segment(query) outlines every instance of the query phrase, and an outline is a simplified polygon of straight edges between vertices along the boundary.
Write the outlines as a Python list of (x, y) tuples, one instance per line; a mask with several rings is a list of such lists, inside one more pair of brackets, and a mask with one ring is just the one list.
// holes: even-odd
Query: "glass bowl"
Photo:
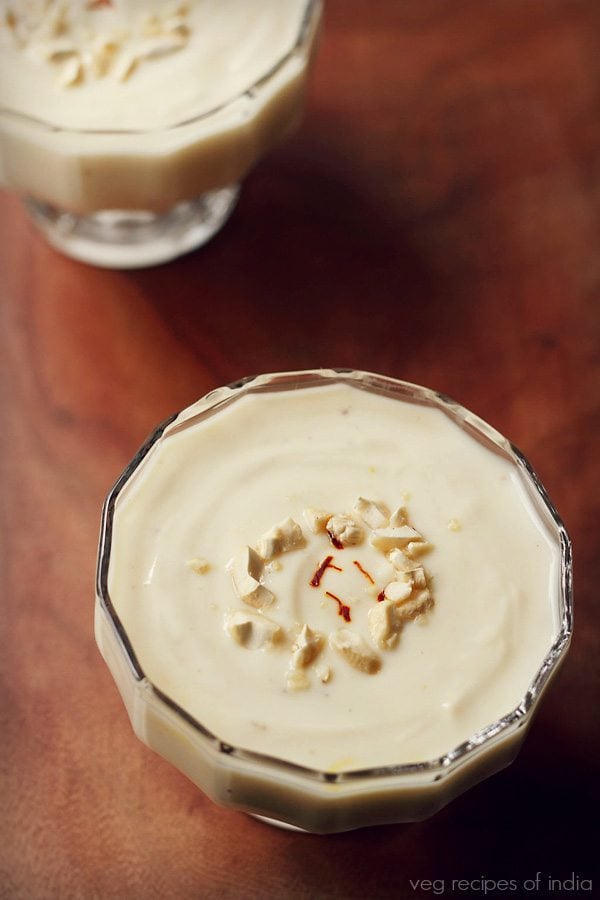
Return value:
[[(334, 833), (371, 825), (419, 821), (433, 814), (463, 791), (508, 765), (518, 752), (543, 693), (567, 652), (572, 632), (572, 561), (569, 537), (538, 478), (521, 452), (489, 425), (447, 397), (426, 388), (382, 376), (350, 370), (334, 369), (261, 375), (213, 391), (157, 428), (132, 460), (110, 492), (103, 508), (97, 575), (95, 623), (96, 640), (123, 699), (135, 733), (146, 744), (177, 767), (216, 803), (314, 833)], [(116, 540), (135, 540), (135, 536), (118, 534), (120, 504), (140, 483), (158, 471), (156, 460), (181, 436), (216, 420), (249, 398), (271, 398), (284, 392), (286, 404), (294, 404), (299, 391), (337, 385), (413, 406), (418, 413), (426, 407), (438, 410), (465, 435), (505, 462), (539, 532), (544, 534), (556, 564), (543, 584), (549, 591), (550, 635), (517, 704), (435, 758), (357, 768), (318, 768), (235, 744), (209, 728), (148, 677), (140, 661), (140, 650), (117, 612), (119, 598), (110, 596), (111, 566)]]
[(71, 129), (20, 113), (18, 109), (0, 103), (0, 183), (23, 194), (27, 211), (50, 243), (68, 256), (102, 267), (133, 268), (165, 262), (204, 244), (221, 229), (235, 207), (242, 178), (261, 157), (300, 122), (308, 70), (316, 40), (322, 5), (321, 0), (307, 0), (300, 26), (291, 50), (238, 95), (201, 114), (166, 127), (147, 129)]

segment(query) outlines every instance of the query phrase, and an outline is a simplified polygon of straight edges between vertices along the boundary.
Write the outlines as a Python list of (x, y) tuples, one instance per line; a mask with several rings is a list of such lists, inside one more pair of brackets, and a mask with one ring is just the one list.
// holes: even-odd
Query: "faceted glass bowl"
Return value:
[(257, 81), (222, 105), (169, 127), (144, 130), (82, 130), (63, 128), (0, 106), (0, 183), (24, 195), (28, 212), (50, 243), (68, 256), (103, 267), (133, 268), (165, 262), (206, 243), (222, 227), (235, 207), (241, 181), (254, 164), (300, 121), (310, 61), (314, 50), (323, 0), (307, 0), (294, 47)]
[[(103, 511), (97, 573), (95, 624), (97, 642), (124, 701), (135, 733), (142, 741), (180, 769), (212, 799), (220, 804), (316, 833), (332, 833), (369, 825), (415, 821), (428, 817), (466, 789), (509, 764), (517, 753), (545, 689), (567, 652), (572, 632), (572, 558), (569, 537), (535, 472), (520, 451), (485, 422), (445, 396), (428, 389), (386, 377), (350, 370), (318, 370), (264, 375), (215, 390), (156, 429), (131, 462), (108, 495)], [(537, 514), (555, 543), (560, 559), (559, 583), (555, 587), (557, 629), (541, 665), (517, 707), (458, 746), (448, 748), (443, 756), (407, 765), (396, 765), (338, 773), (318, 771), (225, 743), (160, 690), (146, 676), (136, 656), (135, 649), (114, 608), (108, 587), (115, 506), (122, 491), (135, 479), (155, 447), (169, 441), (170, 436), (214, 415), (248, 393), (261, 394), (335, 383), (346, 383), (368, 392), (439, 409), (470, 436), (511, 463)]]

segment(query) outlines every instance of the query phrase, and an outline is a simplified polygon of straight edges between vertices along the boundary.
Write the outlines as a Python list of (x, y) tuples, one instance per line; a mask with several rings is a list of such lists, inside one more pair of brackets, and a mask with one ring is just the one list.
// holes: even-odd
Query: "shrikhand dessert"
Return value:
[[(320, 832), (424, 816), (464, 788), (466, 770), (472, 783), (507, 762), (524, 734), (516, 734), (553, 666), (568, 640), (564, 545), (556, 523), (511, 447), (485, 424), (429, 391), (375, 376), (327, 371), (257, 378), (239, 387), (221, 389), (179, 415), (150, 441), (108, 500), (99, 573), (98, 640), (132, 713), (122, 666), (112, 647), (115, 625), (138, 682), (166, 705), (158, 728), (135, 701), (134, 725), (139, 734), (220, 801)], [(221, 755), (209, 777), (198, 759), (211, 751), (190, 748), (203, 735)], [(182, 740), (180, 726), (197, 733)]]
[[(238, 184), (254, 163), (297, 124), (301, 116), (306, 78), (320, 16), (321, 0), (101, 0), (11, 0), (0, 3), (0, 183), (61, 211), (80, 216), (118, 210), (166, 213), (174, 206)], [(101, 231), (97, 221), (78, 235), (80, 243)], [(37, 217), (43, 216), (50, 227), (49, 210), (36, 209)], [(63, 233), (74, 226), (64, 217), (60, 224)], [(72, 243), (71, 255), (85, 255)], [(60, 244), (58, 228), (51, 236)], [(125, 229), (119, 221), (121, 241)]]

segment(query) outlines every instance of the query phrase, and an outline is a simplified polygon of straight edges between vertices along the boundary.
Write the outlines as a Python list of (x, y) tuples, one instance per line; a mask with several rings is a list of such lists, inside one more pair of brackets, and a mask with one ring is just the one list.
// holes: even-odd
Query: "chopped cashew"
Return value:
[(264, 562), (251, 547), (246, 546), (235, 556), (232, 562), (232, 576), (235, 589), (241, 600), (253, 607), (260, 608), (270, 605), (274, 599), (272, 592), (259, 582), (264, 568)]
[(146, 15), (142, 20), (141, 26), (142, 24), (141, 30), (144, 37), (150, 37), (161, 34), (161, 25), (159, 17), (155, 15)]
[(432, 549), (432, 545), (428, 542), (423, 540), (409, 542), (405, 548), (404, 552), (411, 560), (419, 557), (430, 551)]
[(334, 515), (328, 521), (326, 527), (327, 531), (334, 542), (337, 541), (343, 546), (349, 546), (359, 544), (363, 538), (363, 531), (351, 517), (347, 515)]
[(429, 610), (433, 605), (433, 598), (428, 588), (420, 591), (411, 599), (396, 605), (397, 616), (403, 621), (413, 619)]
[(386, 599), (394, 603), (401, 602), (408, 599), (412, 592), (412, 581), (392, 581), (385, 587), (383, 592)]
[(317, 676), (322, 683), (327, 683), (331, 680), (332, 674), (330, 667), (326, 665), (320, 666), (316, 669)]
[(83, 68), (81, 62), (77, 57), (70, 57), (63, 65), (57, 80), (58, 85), (62, 87), (68, 87), (76, 85), (82, 81), (83, 75)]
[(97, 77), (102, 77), (107, 74), (118, 50), (118, 44), (108, 39), (102, 39), (96, 43), (91, 54), (91, 65), (93, 74)]
[(399, 527), (408, 524), (408, 514), (405, 506), (400, 506), (393, 512), (391, 516), (389, 521), (389, 525), (393, 527)]
[(55, 39), (42, 44), (37, 53), (44, 61), (48, 61), (52, 63), (60, 63), (70, 57), (77, 56), (78, 52), (76, 44), (72, 41), (68, 39)]
[(183, 47), (187, 41), (188, 33), (184, 25), (173, 30), (168, 34), (149, 37), (144, 41), (144, 45), (139, 47), (138, 56), (140, 60), (157, 58), (171, 53)]
[(338, 652), (349, 664), (358, 670), (370, 674), (374, 674), (381, 668), (380, 658), (360, 635), (346, 628), (339, 628), (330, 635), (329, 642), (332, 648)]
[(272, 528), (262, 536), (256, 548), (258, 554), (264, 561), (269, 561), (285, 552), (304, 546), (305, 540), (301, 527), (292, 518), (288, 518)]
[(138, 63), (138, 58), (128, 52), (121, 55), (115, 67), (114, 73), (117, 80), (123, 82), (127, 81), (137, 67)]
[(310, 686), (310, 681), (307, 675), (303, 671), (293, 670), (288, 670), (286, 678), (288, 689), (296, 691), (301, 690), (307, 690)]
[(400, 580), (403, 578), (408, 581), (412, 581), (414, 586), (422, 588), (427, 587), (427, 580), (425, 572), (422, 566), (416, 565), (414, 561), (408, 558), (405, 553), (396, 548), (391, 551), (388, 555), (389, 561), (397, 572), (396, 580)]
[(419, 566), (410, 571), (413, 580), (414, 586), (420, 588), (427, 588), (427, 579), (424, 568)]
[(231, 637), (239, 644), (248, 649), (262, 649), (270, 647), (281, 640), (283, 633), (280, 626), (260, 613), (249, 610), (237, 610), (226, 617), (226, 628)]
[(291, 664), (292, 668), (297, 669), (305, 668), (313, 662), (319, 654), (322, 648), (323, 640), (322, 635), (312, 630), (306, 623), (292, 645), (292, 655)]
[(412, 542), (421, 541), (421, 535), (414, 529), (407, 525), (403, 526), (389, 527), (376, 529), (371, 536), (370, 543), (376, 548), (386, 553), (396, 548), (404, 548)]
[(310, 530), (315, 534), (316, 534), (326, 531), (327, 522), (331, 516), (331, 513), (323, 509), (319, 508), (310, 507), (303, 510), (303, 515)]
[(355, 511), (370, 529), (375, 529), (384, 527), (388, 525), (390, 517), (390, 513), (388, 508), (384, 504), (369, 500), (359, 497), (354, 508)]
[(205, 558), (199, 557), (195, 557), (190, 559), (187, 564), (189, 568), (197, 574), (203, 574), (207, 573), (210, 569), (210, 563)]
[(399, 548), (393, 548), (388, 554), (388, 558), (393, 567), (399, 572), (409, 572), (412, 566), (412, 563)]
[(378, 603), (369, 610), (368, 617), (368, 623), (372, 638), (381, 649), (389, 649), (393, 647), (397, 644), (399, 635), (402, 628), (403, 620), (398, 616), (396, 604), (391, 600), (386, 599)]
[(259, 582), (264, 570), (264, 562), (252, 547), (246, 546), (236, 554), (231, 563), (232, 572), (235, 580), (237, 574), (249, 575), (253, 579)]

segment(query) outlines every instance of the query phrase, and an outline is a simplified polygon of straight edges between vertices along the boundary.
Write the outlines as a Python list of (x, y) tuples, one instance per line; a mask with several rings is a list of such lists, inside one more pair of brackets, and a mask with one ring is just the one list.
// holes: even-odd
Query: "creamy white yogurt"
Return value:
[[(559, 552), (531, 504), (514, 465), (465, 432), (439, 410), (369, 393), (341, 383), (286, 392), (240, 397), (208, 418), (200, 417), (157, 445), (116, 503), (109, 575), (110, 596), (147, 677), (224, 742), (325, 771), (339, 771), (428, 760), (447, 752), (519, 705), (556, 635)], [(365, 541), (336, 550), (324, 534), (313, 534), (302, 515), (305, 508), (320, 507), (336, 512), (351, 512), (359, 495), (394, 507), (406, 502), (412, 524), (434, 547), (423, 558), (435, 603), (425, 616), (404, 626), (396, 647), (383, 651), (371, 640), (367, 616), (377, 599), (357, 560), (381, 588), (394, 572), (387, 558)], [(228, 563), (242, 546), (255, 546), (262, 535), (289, 515), (302, 526), (306, 545), (280, 555), (277, 567), (265, 569), (264, 580), (276, 599), (260, 613), (281, 626), (284, 638), (272, 647), (251, 650), (234, 641), (225, 625), (233, 612), (249, 608), (235, 592)], [(329, 635), (342, 625), (364, 636), (381, 659), (380, 669), (371, 675), (351, 667), (328, 643)], [(322, 652), (305, 671), (310, 682), (305, 690), (290, 689), (287, 679), (294, 638), (304, 623), (325, 637)], [(317, 566), (328, 554), (343, 572), (328, 568), (318, 589), (309, 584)], [(327, 591), (348, 602), (351, 622), (345, 622)], [(201, 571), (187, 563), (201, 558)]]
[[(297, 121), (311, 40), (309, 33), (304, 50), (293, 52), (302, 35), (309, 5), (306, 0), (195, 0), (165, 3), (157, 0), (114, 0), (110, 3), (16, 1), (0, 4), (0, 181), (79, 213), (110, 208), (164, 209), (174, 203), (239, 180), (250, 165)], [(244, 96), (256, 84), (255, 94)]]
[[(298, 36), (306, 5), (305, 0), (191, 0), (179, 3), (160, 0), (113, 0), (109, 5), (80, 2), (21, 2), (2, 2), (5, 13), (0, 30), (0, 104), (62, 128), (150, 130), (172, 126), (208, 112), (225, 103), (256, 83), (290, 52)], [(5, 16), (11, 9), (15, 25), (10, 28)], [(74, 80), (67, 80), (70, 68), (79, 73)]]

